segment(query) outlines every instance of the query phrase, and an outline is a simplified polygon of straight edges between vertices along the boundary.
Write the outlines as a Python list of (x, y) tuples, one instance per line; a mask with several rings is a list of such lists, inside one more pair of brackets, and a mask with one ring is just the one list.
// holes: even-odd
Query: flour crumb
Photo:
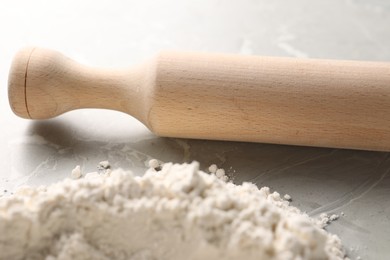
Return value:
[(218, 178), (223, 178), (221, 177), (225, 176), (225, 170), (223, 169), (217, 169), (217, 172), (216, 170), (215, 174), (217, 177)]
[(71, 172), (71, 178), (73, 179), (77, 179), (81, 178), (82, 175), (81, 170), (81, 169), (80, 165), (77, 165)]
[(322, 227), (326, 227), (328, 225), (332, 222), (338, 220), (340, 216), (336, 214), (328, 215), (330, 214), (325, 213), (321, 213), (318, 219), (319, 222)]
[(12, 196), (0, 198), (0, 259), (63, 260), (69, 259), (74, 260), (95, 259), (99, 260), (144, 259), (175, 260), (183, 259), (198, 260), (209, 259), (248, 260), (263, 259), (267, 260), (284, 259), (331, 259), (338, 260), (345, 259), (345, 252), (338, 236), (329, 233), (314, 219), (292, 206), (276, 192), (272, 192), (268, 187), (259, 188), (254, 184), (246, 182), (239, 185), (219, 179), (216, 174), (208, 174), (199, 170), (199, 164), (194, 162), (190, 164), (179, 164), (165, 163), (158, 173), (152, 167), (142, 176), (135, 176), (131, 173), (116, 168), (109, 175), (96, 172), (88, 173), (85, 177), (73, 180), (67, 179), (46, 187), (25, 187), (19, 190)]
[(99, 168), (104, 169), (110, 169), (111, 167), (110, 163), (108, 162), (110, 161), (102, 161), (100, 162), (99, 162), (98, 166), (98, 170)]
[(160, 171), (162, 167), (162, 162), (158, 161), (160, 160), (154, 159), (150, 159), (152, 160), (149, 160), (148, 164), (149, 168), (151, 168), (155, 170), (156, 171)]
[(210, 173), (211, 173), (215, 174), (218, 169), (217, 165), (215, 164), (211, 164), (213, 165), (210, 165), (208, 169)]
[(211, 164), (208, 169), (210, 173), (214, 175), (219, 179), (225, 182), (227, 182), (229, 181), (229, 177), (226, 174), (225, 170), (222, 168), (217, 168), (219, 167), (215, 164)]
[(330, 222), (329, 215), (326, 213), (321, 213), (319, 217), (319, 221), (322, 227), (326, 227)]
[(329, 218), (330, 221), (334, 221), (338, 219), (339, 219), (339, 215), (335, 214), (332, 214)]
[(101, 161), (97, 166), (97, 171), (99, 174), (103, 174), (108, 175), (111, 173), (111, 166), (109, 162), (110, 161)]
[(156, 159), (150, 159), (148, 163), (149, 167), (155, 169), (160, 166), (159, 161)]
[(288, 194), (285, 194), (284, 197), (284, 199), (288, 201), (292, 201), (292, 197)]

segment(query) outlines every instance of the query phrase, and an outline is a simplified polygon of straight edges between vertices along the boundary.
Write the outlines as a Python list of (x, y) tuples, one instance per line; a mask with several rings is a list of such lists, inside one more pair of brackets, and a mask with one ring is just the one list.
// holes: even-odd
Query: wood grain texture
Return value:
[[(11, 106), (18, 115), (27, 118), (40, 119), (49, 118), (71, 110), (82, 108), (102, 108), (118, 110), (136, 117), (155, 133), (161, 136), (270, 143), (390, 151), (390, 63), (301, 59), (198, 53), (172, 52), (162, 52), (153, 59), (132, 69), (116, 70), (106, 70), (85, 67), (53, 51), (35, 48), (30, 55), (16, 55), (10, 74), (9, 89)], [(19, 67), (25, 67), (27, 56), (29, 57), (28, 68), (24, 76)], [(28, 114), (22, 109), (14, 109), (25, 101)]]

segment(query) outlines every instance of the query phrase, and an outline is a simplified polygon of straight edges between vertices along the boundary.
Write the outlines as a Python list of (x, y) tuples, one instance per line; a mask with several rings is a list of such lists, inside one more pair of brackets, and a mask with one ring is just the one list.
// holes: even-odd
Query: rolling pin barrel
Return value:
[(159, 136), (271, 143), (370, 150), (390, 151), (390, 63), (322, 60), (177, 52), (162, 52), (150, 61), (130, 69), (116, 70), (107, 70), (91, 68), (79, 64), (54, 51), (36, 48), (29, 48), (19, 52), (14, 59), (9, 76), (9, 98), (12, 109), (18, 115), (25, 118), (38, 119), (50, 118), (71, 110), (82, 108), (101, 108), (118, 110), (134, 116)]

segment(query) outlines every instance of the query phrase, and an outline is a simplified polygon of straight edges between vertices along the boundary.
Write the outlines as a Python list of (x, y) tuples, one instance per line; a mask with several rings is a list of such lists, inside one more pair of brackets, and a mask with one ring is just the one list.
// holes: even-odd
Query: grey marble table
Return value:
[(199, 161), (203, 170), (213, 162), (226, 169), (235, 182), (250, 181), (293, 196), (292, 204), (314, 216), (323, 212), (345, 214), (326, 228), (339, 235), (352, 258), (373, 259), (387, 259), (390, 254), (390, 164), (389, 153), (286, 146), (278, 145), (158, 138), (132, 117), (115, 111), (91, 110), (73, 111), (48, 121), (30, 121), (21, 119), (12, 114), (7, 101), (7, 74), (12, 57), (19, 48), (30, 45), (54, 48), (86, 64), (109, 67), (130, 66), (148, 58), (161, 49), (193, 50), (275, 56), (390, 61), (390, 2), (385, 0), (317, 0), (275, 1), (257, 0), (139, 1), (5, 1), (0, 3), (0, 86), (0, 194), (10, 194), (17, 187), (25, 184), (36, 185), (52, 183), (67, 177), (74, 166), (80, 164), (84, 172), (95, 171), (98, 161), (109, 160), (114, 168), (121, 167), (142, 174), (149, 159), (156, 158), (162, 161), (184, 162)]

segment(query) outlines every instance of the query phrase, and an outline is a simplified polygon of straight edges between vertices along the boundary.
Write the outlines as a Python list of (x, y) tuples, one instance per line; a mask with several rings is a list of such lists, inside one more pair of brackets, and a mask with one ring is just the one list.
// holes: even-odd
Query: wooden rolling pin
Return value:
[(390, 151), (390, 63), (302, 59), (179, 52), (162, 52), (150, 61), (130, 69), (114, 70), (91, 68), (79, 64), (55, 51), (37, 48), (28, 48), (19, 52), (14, 59), (9, 76), (9, 98), (12, 109), (20, 117), (34, 119), (48, 119), (71, 110), (83, 108), (103, 108), (121, 111), (136, 117), (158, 136), (209, 139), (359, 149), (385, 151)]

